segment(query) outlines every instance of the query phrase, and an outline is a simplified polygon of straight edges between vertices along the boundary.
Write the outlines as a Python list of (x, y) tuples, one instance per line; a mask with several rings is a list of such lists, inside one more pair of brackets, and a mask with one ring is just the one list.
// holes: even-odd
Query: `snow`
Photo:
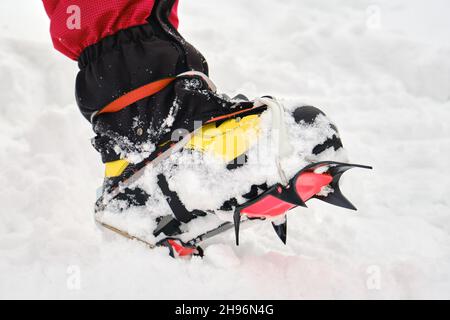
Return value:
[(103, 168), (89, 141), (92, 135), (89, 125), (80, 115), (74, 103), (73, 91), (76, 65), (52, 50), (47, 32), (48, 24), (40, 1), (24, 0), (20, 12), (6, 2), (0, 3), (0, 85), (0, 149), (0, 176), (2, 183), (0, 198), (0, 298), (165, 298), (169, 299), (204, 298), (259, 298), (263, 299), (356, 298), (368, 299), (405, 298), (450, 298), (450, 205), (447, 193), (450, 187), (447, 171), (450, 155), (450, 43), (448, 35), (450, 24), (445, 14), (450, 4), (441, 0), (420, 1), (310, 0), (299, 1), (231, 0), (224, 2), (202, 0), (181, 2), (181, 32), (206, 55), (211, 68), (211, 77), (222, 91), (231, 95), (242, 92), (253, 98), (269, 94), (290, 101), (305, 101), (324, 110), (338, 126), (351, 161), (375, 166), (373, 172), (353, 171), (343, 178), (343, 190), (360, 210), (357, 214), (316, 202), (289, 215), (288, 246), (284, 247), (266, 223), (242, 231), (240, 247), (234, 247), (232, 233), (206, 249), (208, 258), (188, 261), (170, 259), (164, 249), (149, 251), (142, 245), (128, 240), (104, 238), (94, 224), (92, 214), (96, 188), (101, 184)]

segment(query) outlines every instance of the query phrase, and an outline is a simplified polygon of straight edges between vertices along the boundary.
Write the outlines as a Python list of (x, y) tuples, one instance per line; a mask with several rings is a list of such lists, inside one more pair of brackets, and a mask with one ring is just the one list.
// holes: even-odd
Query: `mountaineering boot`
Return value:
[(320, 109), (308, 106), (285, 105), (276, 99), (268, 96), (249, 101), (243, 94), (232, 98), (218, 93), (214, 83), (208, 78), (208, 66), (205, 59), (193, 46), (186, 42), (172, 25), (168, 18), (176, 0), (157, 0), (147, 24), (123, 30), (86, 49), (80, 58), (80, 72), (77, 79), (77, 100), (82, 112), (92, 123), (96, 136), (92, 143), (100, 153), (105, 164), (105, 179), (95, 206), (95, 218), (99, 225), (124, 237), (142, 242), (152, 248), (157, 246), (168, 247), (171, 256), (182, 257), (203, 254), (200, 243), (235, 227), (237, 243), (241, 223), (259, 220), (271, 220), (276, 233), (285, 244), (287, 239), (287, 212), (297, 207), (305, 207), (308, 200), (314, 198), (347, 208), (354, 208), (339, 190), (340, 175), (352, 167), (369, 167), (345, 164), (347, 159), (337, 128)]

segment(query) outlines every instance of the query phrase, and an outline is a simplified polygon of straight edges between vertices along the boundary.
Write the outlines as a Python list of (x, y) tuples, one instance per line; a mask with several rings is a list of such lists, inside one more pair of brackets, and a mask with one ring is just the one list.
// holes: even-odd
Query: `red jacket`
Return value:
[[(51, 22), (50, 31), (54, 47), (61, 52), (72, 59), (77, 60), (83, 50), (87, 47), (96, 43), (105, 37), (114, 34), (120, 30), (135, 26), (142, 25), (147, 23), (146, 19), (150, 16), (155, 0), (42, 0)], [(177, 28), (178, 26), (177, 1), (170, 15), (170, 22)]]

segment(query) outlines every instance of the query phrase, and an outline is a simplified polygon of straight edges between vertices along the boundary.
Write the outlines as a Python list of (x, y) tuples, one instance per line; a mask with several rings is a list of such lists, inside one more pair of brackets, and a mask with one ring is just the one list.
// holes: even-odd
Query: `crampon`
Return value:
[(343, 163), (331, 161), (324, 161), (309, 165), (302, 169), (285, 185), (279, 183), (269, 188), (265, 192), (235, 208), (233, 222), (225, 222), (217, 227), (187, 241), (183, 241), (175, 237), (168, 237), (153, 244), (103, 223), (99, 223), (104, 227), (122, 236), (142, 243), (150, 248), (161, 247), (168, 248), (170, 256), (177, 258), (189, 258), (193, 256), (203, 257), (204, 251), (200, 245), (205, 241), (213, 237), (228, 231), (234, 228), (236, 241), (236, 245), (239, 245), (241, 223), (246, 223), (257, 220), (267, 220), (271, 222), (276, 234), (283, 243), (287, 245), (287, 216), (290, 211), (298, 207), (308, 208), (306, 204), (310, 199), (317, 199), (338, 207), (356, 211), (357, 209), (342, 193), (339, 185), (342, 175), (347, 171), (354, 168), (367, 169), (372, 169), (372, 167), (363, 165)]

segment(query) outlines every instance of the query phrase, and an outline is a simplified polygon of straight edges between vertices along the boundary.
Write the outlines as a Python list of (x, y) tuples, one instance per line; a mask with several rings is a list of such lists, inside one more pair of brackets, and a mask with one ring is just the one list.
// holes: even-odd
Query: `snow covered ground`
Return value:
[(393, 0), (283, 0), (180, 1), (181, 31), (209, 60), (212, 78), (223, 92), (231, 93), (244, 92), (252, 97), (269, 94), (289, 100), (302, 100), (322, 108), (338, 125), (352, 162), (374, 165), (374, 172), (354, 171), (344, 180), (343, 189), (360, 209), (357, 215), (319, 202), (290, 215), (288, 247), (282, 247), (268, 224), (242, 232), (240, 247), (234, 247), (232, 235), (207, 249), (205, 260), (174, 261), (161, 249), (151, 251), (131, 241), (103, 239), (92, 222), (92, 209), (96, 189), (102, 181), (102, 166), (89, 141), (91, 134), (89, 125), (80, 115), (74, 103), (73, 92), (76, 65), (52, 50), (47, 31), (48, 23), (40, 1), (22, 0), (20, 10), (4, 0), (0, 5), (0, 180), (0, 298), (165, 298), (169, 299), (224, 298), (298, 299), (321, 298), (450, 298), (450, 212), (448, 164), (450, 160), (450, 24), (447, 18), (450, 4), (444, 0), (419, 1)]

